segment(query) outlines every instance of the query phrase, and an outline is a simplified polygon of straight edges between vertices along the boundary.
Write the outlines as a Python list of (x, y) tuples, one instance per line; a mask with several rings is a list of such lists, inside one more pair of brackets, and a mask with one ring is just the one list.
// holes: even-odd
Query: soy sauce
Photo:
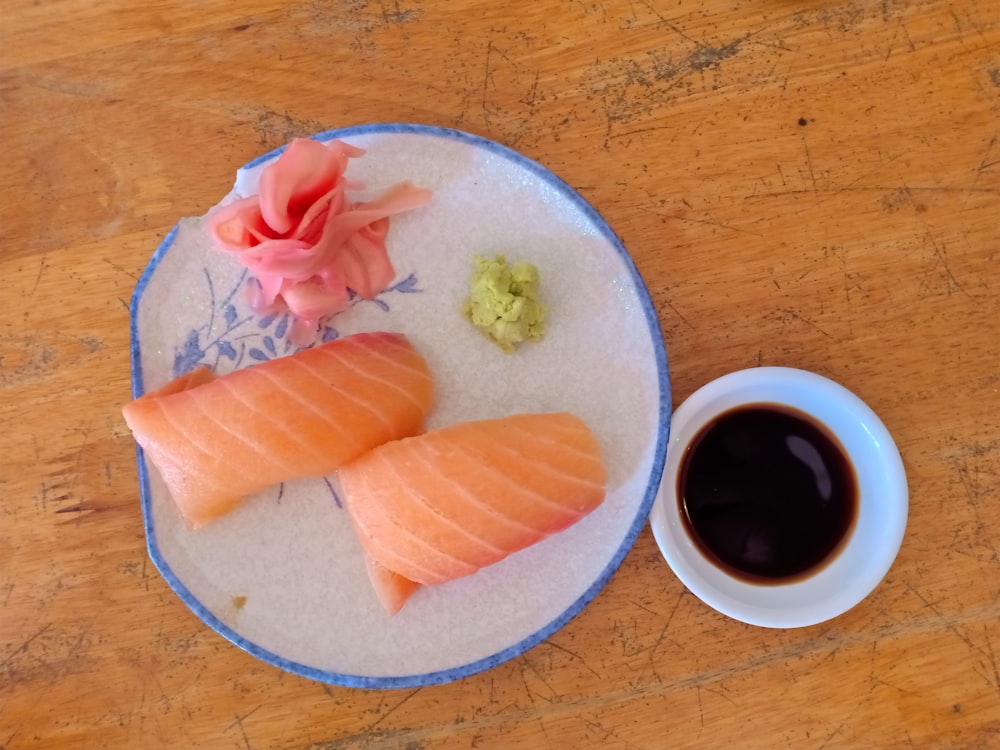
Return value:
[(843, 448), (825, 427), (802, 412), (776, 404), (752, 404), (726, 411), (704, 427), (688, 446), (679, 473), (677, 491), (681, 514), (689, 534), (708, 559), (737, 578), (756, 583), (787, 583), (815, 573), (836, 554), (851, 531), (857, 515), (858, 489), (854, 470)]

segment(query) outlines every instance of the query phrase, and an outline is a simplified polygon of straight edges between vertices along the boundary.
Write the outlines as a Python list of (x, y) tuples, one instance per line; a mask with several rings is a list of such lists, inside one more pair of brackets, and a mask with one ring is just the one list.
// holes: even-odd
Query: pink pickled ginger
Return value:
[(295, 319), (292, 329), (293, 342), (301, 344), (311, 343), (323, 319), (348, 307), (352, 293), (369, 300), (385, 289), (396, 275), (385, 245), (390, 217), (428, 203), (432, 191), (405, 182), (393, 186), (375, 200), (353, 203), (346, 194), (346, 188), (357, 187), (344, 178), (349, 159), (363, 156), (364, 150), (335, 139), (327, 143), (300, 138), (293, 140), (277, 160), (262, 171), (257, 194), (220, 207), (209, 216), (209, 230), (219, 248), (232, 254), (253, 273), (257, 283), (250, 287), (252, 308), (263, 315), (287, 310)]

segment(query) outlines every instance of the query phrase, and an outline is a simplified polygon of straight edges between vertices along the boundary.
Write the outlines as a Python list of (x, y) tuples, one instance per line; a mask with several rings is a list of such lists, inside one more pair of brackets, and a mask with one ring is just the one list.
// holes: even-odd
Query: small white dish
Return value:
[[(901, 545), (908, 514), (908, 488), (902, 460), (886, 427), (866, 404), (842, 386), (815, 373), (784, 367), (762, 367), (733, 372), (711, 382), (694, 393), (673, 414), (662, 483), (649, 519), (653, 533), (667, 563), (687, 588), (705, 603), (731, 618), (762, 627), (791, 628), (817, 624), (846, 612), (870, 594), (888, 572)], [(783, 583), (752, 583), (737, 578), (706, 558), (690, 536), (683, 518), (677, 490), (678, 475), (689, 445), (707, 424), (731, 409), (750, 404), (776, 404), (800, 411), (826, 426), (847, 454), (857, 478), (858, 502), (856, 521), (837, 553), (810, 575)]]

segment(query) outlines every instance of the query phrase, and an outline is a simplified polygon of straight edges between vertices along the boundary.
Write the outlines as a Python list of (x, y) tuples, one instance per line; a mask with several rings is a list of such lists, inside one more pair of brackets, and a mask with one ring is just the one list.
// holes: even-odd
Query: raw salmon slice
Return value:
[(582, 419), (568, 413), (514, 415), (500, 419), (468, 422), (381, 445), (341, 468), (338, 474), (344, 502), (367, 555), (377, 564), (405, 579), (424, 584), (439, 584), (472, 573), (573, 524), (599, 506), (605, 497), (606, 473), (597, 439)]
[(386, 568), (366, 554), (364, 556), (367, 574), (379, 601), (388, 614), (393, 615), (397, 613), (415, 591), (419, 588), (420, 584), (404, 577)]
[(198, 527), (232, 510), (248, 495), (289, 479), (324, 476), (381, 443), (420, 433), (432, 401), (433, 385), (426, 363), (404, 335), (384, 332), (353, 335), (218, 377), (203, 367), (125, 405), (122, 412), (139, 445), (160, 473), (189, 526)]

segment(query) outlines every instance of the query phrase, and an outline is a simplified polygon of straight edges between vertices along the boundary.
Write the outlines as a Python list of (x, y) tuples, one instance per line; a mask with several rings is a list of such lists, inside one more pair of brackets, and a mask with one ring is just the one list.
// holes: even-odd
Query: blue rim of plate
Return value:
[[(421, 687), (450, 682), (490, 669), (525, 653), (561, 629), (590, 603), (614, 575), (645, 525), (657, 493), (666, 458), (672, 405), (667, 353), (657, 314), (647, 287), (623, 243), (600, 214), (570, 185), (539, 163), (497, 142), (459, 130), (437, 126), (403, 123), (375, 123), (325, 131), (308, 137), (320, 141), (378, 134), (414, 134), (453, 140), (479, 148), (510, 161), (532, 173), (573, 203), (593, 224), (603, 238), (613, 246), (628, 269), (640, 301), (655, 354), (659, 385), (659, 425), (652, 469), (643, 500), (634, 520), (614, 556), (602, 572), (577, 600), (545, 626), (514, 644), (491, 655), (460, 666), (432, 672), (394, 677), (357, 675), (319, 669), (284, 658), (244, 638), (216, 617), (194, 596), (174, 573), (160, 552), (153, 524), (148, 472), (141, 447), (135, 446), (145, 531), (149, 555), (160, 573), (185, 604), (209, 626), (232, 643), (258, 659), (288, 672), (320, 682), (347, 687), (389, 689)], [(159, 245), (137, 284), (131, 300), (130, 321), (132, 384), (133, 397), (142, 396), (144, 388), (137, 318), (141, 298), (159, 263), (174, 243), (179, 228), (176, 224)], [(282, 146), (248, 162), (242, 169), (248, 169), (277, 157), (287, 146)]]

